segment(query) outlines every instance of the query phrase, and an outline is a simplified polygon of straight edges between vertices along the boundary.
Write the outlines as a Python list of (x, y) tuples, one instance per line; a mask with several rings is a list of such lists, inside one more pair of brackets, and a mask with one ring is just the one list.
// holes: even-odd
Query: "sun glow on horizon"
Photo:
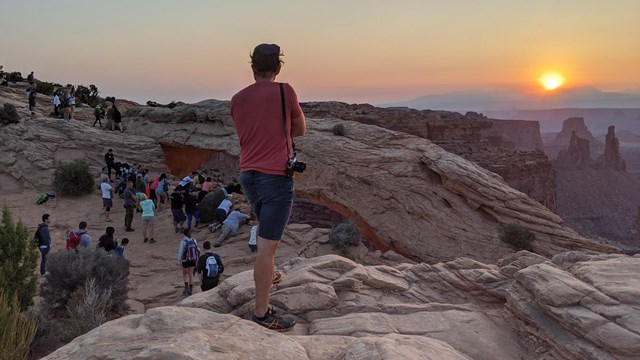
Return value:
[(550, 91), (555, 89), (563, 85), (565, 81), (565, 77), (561, 74), (556, 72), (549, 72), (542, 75), (538, 78), (539, 82), (545, 90)]

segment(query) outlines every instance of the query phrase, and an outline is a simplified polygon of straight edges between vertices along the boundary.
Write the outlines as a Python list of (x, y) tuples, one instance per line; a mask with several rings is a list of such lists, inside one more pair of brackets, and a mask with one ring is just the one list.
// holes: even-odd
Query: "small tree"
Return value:
[(22, 81), (24, 80), (21, 74), (22, 73), (15, 71), (17, 72), (13, 72), (7, 73), (7, 80), (11, 82), (15, 82)]
[(5, 207), (3, 211), (2, 222), (0, 225), (0, 290), (4, 290), (9, 297), (16, 295), (21, 309), (26, 310), (33, 302), (33, 298), (36, 293), (36, 270), (38, 255), (32, 235), (29, 234), (26, 228), (21, 221), (14, 223), (9, 209)]
[(525, 228), (521, 225), (516, 223), (511, 223), (509, 224), (502, 224), (500, 230), (500, 240), (507, 243), (511, 244), (517, 250), (523, 250), (532, 251), (532, 243), (535, 239), (535, 234)]
[(53, 92), (55, 88), (55, 84), (50, 82), (38, 81), (36, 84), (36, 92), (39, 93), (46, 95), (53, 95)]
[(76, 161), (74, 162), (62, 164), (57, 167), (54, 173), (54, 180), (53, 184), (56, 192), (61, 195), (74, 196), (78, 196), (92, 192), (94, 187), (94, 179), (90, 172), (87, 164), (80, 161)]
[(17, 296), (8, 296), (6, 292), (0, 289), (0, 359), (9, 359), (16, 360), (25, 359), (27, 355), (32, 342), (36, 333), (36, 323), (22, 312)]

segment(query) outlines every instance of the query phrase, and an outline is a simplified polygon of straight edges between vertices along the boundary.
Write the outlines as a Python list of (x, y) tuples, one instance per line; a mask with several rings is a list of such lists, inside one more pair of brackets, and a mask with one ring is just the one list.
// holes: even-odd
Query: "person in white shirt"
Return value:
[(59, 115), (58, 109), (59, 109), (60, 104), (60, 100), (57, 90), (54, 94), (53, 98), (54, 112), (54, 113), (57, 118)]
[(103, 176), (101, 186), (103, 205), (103, 212), (101, 213), (105, 218), (106, 223), (114, 221), (110, 219), (110, 210), (113, 206), (112, 200), (113, 198), (113, 190), (112, 186), (108, 183), (109, 181), (108, 177), (104, 178)]

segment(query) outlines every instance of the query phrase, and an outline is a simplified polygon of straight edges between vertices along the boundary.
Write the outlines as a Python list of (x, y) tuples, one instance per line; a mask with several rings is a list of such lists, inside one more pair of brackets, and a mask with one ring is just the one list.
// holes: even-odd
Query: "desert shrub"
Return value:
[[(73, 301), (69, 300), (75, 296), (75, 303), (77, 306), (77, 292), (93, 291), (96, 295), (110, 292), (111, 302), (108, 307), (108, 311), (118, 311), (126, 308), (128, 277), (129, 272), (128, 265), (117, 253), (105, 251), (99, 248), (91, 248), (89, 249), (81, 249), (77, 252), (60, 251), (50, 256), (47, 263), (48, 275), (45, 282), (41, 285), (40, 293), (47, 305), (53, 308), (71, 308)], [(87, 289), (87, 282), (93, 278), (95, 290)], [(99, 302), (97, 299), (90, 302)]]
[(525, 250), (532, 251), (532, 243), (535, 239), (535, 234), (525, 228), (521, 225), (516, 223), (511, 223), (507, 224), (502, 224), (500, 230), (500, 240), (507, 243), (512, 245), (515, 249), (520, 250)]
[(331, 244), (345, 252), (348, 246), (356, 246), (360, 245), (361, 237), (356, 225), (350, 222), (342, 223), (336, 226), (329, 235), (329, 241)]
[(19, 123), (20, 118), (18, 114), (14, 105), (7, 103), (5, 103), (1, 109), (0, 107), (0, 124), (5, 125), (13, 123)]
[(75, 95), (77, 99), (83, 104), (87, 104), (91, 107), (95, 107), (100, 103), (100, 99), (98, 96), (99, 92), (97, 88), (94, 84), (90, 84), (88, 88), (82, 85), (78, 85), (76, 89)]
[(343, 124), (338, 124), (334, 125), (332, 130), (334, 135), (339, 136), (345, 136), (345, 128)]
[(4, 291), (0, 290), (0, 359), (9, 359), (16, 360), (25, 359), (27, 355), (32, 342), (36, 333), (36, 322), (21, 312), (19, 301), (17, 296), (10, 296)]
[(214, 221), (215, 218), (214, 215), (217, 208), (225, 197), (224, 193), (221, 191), (213, 191), (208, 193), (207, 193), (198, 205), (198, 207), (200, 214), (200, 219), (202, 223), (208, 223)]
[(102, 288), (97, 285), (95, 278), (89, 278), (82, 287), (78, 288), (72, 295), (67, 307), (73, 330), (78, 335), (83, 334), (101, 325), (107, 321), (109, 309), (113, 306), (113, 301), (111, 300), (112, 292), (112, 288), (108, 287)]
[(36, 92), (39, 93), (46, 95), (53, 95), (53, 92), (55, 88), (55, 84), (54, 83), (46, 82), (37, 82), (36, 85)]
[(86, 163), (78, 161), (58, 165), (54, 173), (54, 179), (53, 183), (56, 193), (65, 196), (78, 196), (92, 192), (94, 187), (94, 179)]
[(22, 73), (15, 71), (17, 72), (10, 72), (6, 74), (6, 79), (11, 82), (14, 82), (23, 81), (24, 79), (21, 74)]
[(30, 234), (20, 220), (16, 224), (12, 219), (9, 209), (5, 207), (2, 216), (2, 221), (0, 224), (0, 290), (4, 291), (9, 297), (16, 296), (21, 310), (26, 310), (33, 302), (37, 287), (36, 271), (38, 255), (35, 244), (33, 240), (33, 234)]

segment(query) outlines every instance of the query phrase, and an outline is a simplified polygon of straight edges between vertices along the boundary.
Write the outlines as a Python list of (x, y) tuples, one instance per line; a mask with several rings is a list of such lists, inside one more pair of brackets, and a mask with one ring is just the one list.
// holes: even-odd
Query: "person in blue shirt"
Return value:
[(123, 260), (125, 259), (124, 255), (124, 251), (126, 246), (129, 242), (129, 239), (127, 238), (123, 238), (118, 246), (116, 246), (115, 251), (117, 253), (121, 256)]
[(222, 224), (221, 233), (217, 241), (214, 243), (213, 247), (220, 247), (222, 242), (230, 236), (236, 236), (240, 223), (245, 222), (250, 219), (250, 217), (238, 210), (233, 210), (227, 217)]

